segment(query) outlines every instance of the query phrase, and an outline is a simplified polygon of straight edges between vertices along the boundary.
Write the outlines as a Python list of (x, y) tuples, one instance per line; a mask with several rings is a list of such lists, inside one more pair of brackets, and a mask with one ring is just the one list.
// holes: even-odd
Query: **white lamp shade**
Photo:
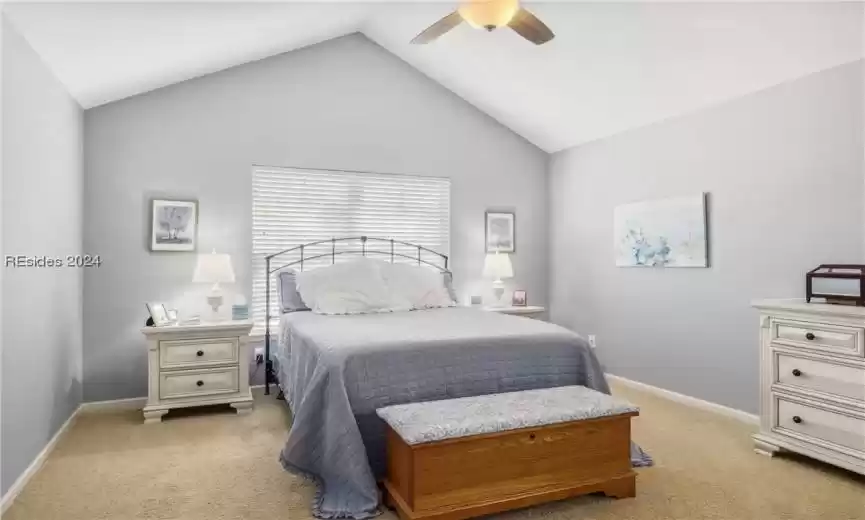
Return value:
[(512, 264), (509, 255), (506, 253), (497, 253), (488, 254), (485, 259), (483, 271), (483, 276), (489, 278), (493, 278), (497, 280), (514, 277)]
[(235, 280), (234, 272), (232, 266), (230, 255), (226, 254), (217, 254), (215, 251), (209, 254), (203, 254), (199, 255), (194, 273), (193, 280), (194, 283), (211, 283), (215, 284), (222, 283), (233, 283)]

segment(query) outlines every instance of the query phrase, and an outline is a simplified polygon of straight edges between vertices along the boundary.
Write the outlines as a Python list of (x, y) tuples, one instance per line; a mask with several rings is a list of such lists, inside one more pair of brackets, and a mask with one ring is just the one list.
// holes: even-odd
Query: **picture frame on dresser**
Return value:
[(517, 307), (527, 307), (527, 292), (524, 290), (514, 290), (512, 297), (512, 306)]
[(162, 326), (171, 323), (169, 312), (165, 307), (163, 303), (155, 302), (149, 302), (145, 304), (150, 316), (153, 326)]

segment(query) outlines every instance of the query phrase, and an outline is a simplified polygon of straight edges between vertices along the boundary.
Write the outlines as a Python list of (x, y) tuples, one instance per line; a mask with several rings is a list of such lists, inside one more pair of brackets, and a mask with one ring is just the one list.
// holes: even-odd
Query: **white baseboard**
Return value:
[(90, 402), (85, 402), (80, 405), (80, 413), (88, 413), (129, 410), (143, 409), (147, 401), (146, 397), (132, 398), (113, 400)]
[(689, 406), (715, 413), (744, 422), (750, 425), (759, 425), (759, 417), (753, 414), (718, 404), (657, 387), (611, 374), (607, 373), (606, 377), (610, 380), (628, 387), (643, 391), (670, 400)]
[(37, 473), (43, 465), (60, 440), (69, 430), (77, 418), (81, 408), (79, 406), (64, 423), (21, 475), (16, 480), (3, 496), (0, 500), (0, 516), (2, 516), (29, 482)]

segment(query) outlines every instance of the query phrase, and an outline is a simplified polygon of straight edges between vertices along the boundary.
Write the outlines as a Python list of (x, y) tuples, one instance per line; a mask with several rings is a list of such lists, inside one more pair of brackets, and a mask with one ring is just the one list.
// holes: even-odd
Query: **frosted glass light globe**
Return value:
[(515, 15), (519, 8), (519, 0), (481, 0), (462, 5), (458, 9), (460, 16), (470, 25), (475, 28), (484, 28), (490, 31), (496, 28), (507, 25)]

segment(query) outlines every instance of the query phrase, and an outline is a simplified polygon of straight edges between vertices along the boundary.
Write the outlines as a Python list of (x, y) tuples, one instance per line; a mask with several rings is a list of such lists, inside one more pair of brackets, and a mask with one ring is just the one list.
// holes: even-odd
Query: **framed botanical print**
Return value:
[(512, 212), (499, 212), (487, 211), (485, 214), (486, 221), (485, 228), (486, 252), (502, 252), (511, 253), (515, 252), (515, 214)]
[(151, 203), (151, 228), (150, 247), (151, 251), (169, 251), (188, 252), (195, 251), (197, 246), (198, 202), (187, 200), (175, 200), (153, 199)]

